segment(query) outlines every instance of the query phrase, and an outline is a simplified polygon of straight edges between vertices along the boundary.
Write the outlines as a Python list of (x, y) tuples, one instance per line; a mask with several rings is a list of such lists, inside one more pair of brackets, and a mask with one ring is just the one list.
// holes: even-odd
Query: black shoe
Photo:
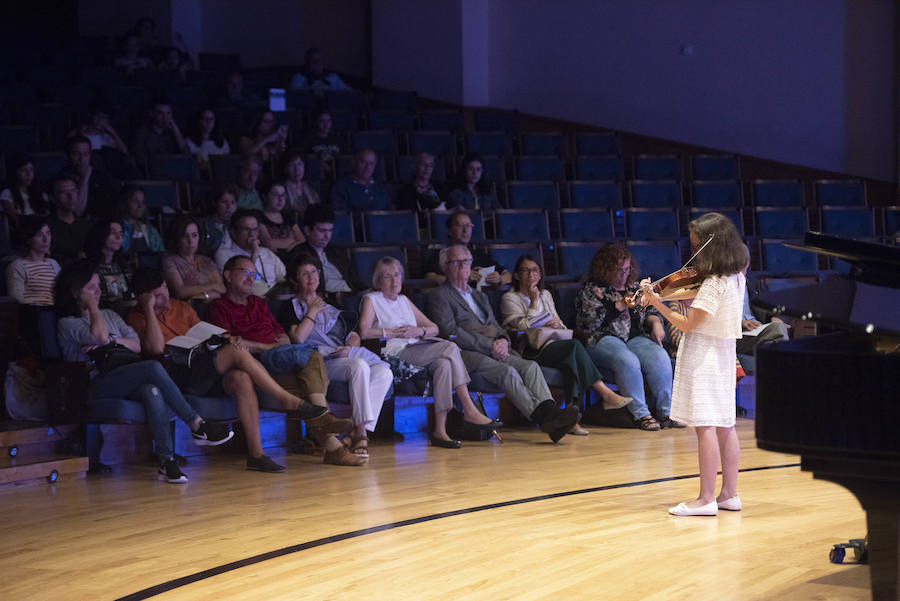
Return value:
[(328, 412), (328, 408), (308, 402), (304, 402), (296, 409), (287, 411), (287, 416), (290, 418), (304, 420), (313, 419), (321, 416)]
[(161, 461), (158, 471), (158, 475), (166, 479), (170, 483), (188, 483), (188, 478), (181, 470), (177, 462), (173, 459), (166, 459)]
[(491, 431), (499, 429), (504, 425), (498, 420), (492, 420), (491, 422), (484, 424), (480, 424), (464, 420), (463, 421), (463, 431), (466, 433), (476, 433), (485, 430)]
[(198, 429), (192, 433), (194, 444), (200, 446), (216, 446), (224, 443), (231, 439), (234, 434), (229, 425), (215, 422), (202, 421)]
[(667, 416), (667, 417), (658, 420), (659, 425), (661, 429), (677, 428), (678, 429), (685, 428), (688, 426), (681, 422), (676, 421)]
[(246, 469), (270, 473), (280, 473), (286, 470), (285, 466), (278, 464), (265, 454), (264, 454), (259, 457), (247, 457)]
[(431, 445), (437, 447), (442, 448), (453, 449), (457, 449), (461, 448), (461, 440), (446, 440), (438, 438), (431, 434), (430, 441)]
[(545, 421), (540, 424), (541, 430), (549, 435), (552, 441), (556, 443), (567, 434), (580, 419), (581, 415), (577, 407), (573, 406), (558, 411), (557, 415), (551, 419)]

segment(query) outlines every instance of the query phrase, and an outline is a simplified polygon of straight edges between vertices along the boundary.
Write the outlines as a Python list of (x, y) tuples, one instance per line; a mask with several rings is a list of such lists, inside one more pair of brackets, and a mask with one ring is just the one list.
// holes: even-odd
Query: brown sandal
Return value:
[(363, 456), (369, 456), (368, 447), (368, 438), (365, 436), (350, 436), (351, 444), (349, 449), (352, 453)]
[(324, 453), (323, 462), (327, 464), (342, 466), (360, 466), (364, 464), (368, 461), (368, 457), (355, 454), (349, 451), (343, 445), (332, 451), (327, 451)]
[(637, 428), (647, 431), (657, 431), (661, 429), (659, 424), (652, 415), (648, 415), (636, 420), (636, 424)]

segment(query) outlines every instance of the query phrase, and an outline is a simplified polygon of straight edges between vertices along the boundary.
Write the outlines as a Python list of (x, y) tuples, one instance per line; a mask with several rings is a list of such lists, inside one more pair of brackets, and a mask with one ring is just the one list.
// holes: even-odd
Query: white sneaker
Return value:
[(673, 515), (678, 516), (713, 516), (717, 515), (718, 509), (717, 504), (714, 500), (713, 502), (697, 507), (692, 508), (687, 506), (684, 502), (680, 503), (676, 506), (669, 509), (668, 512)]
[(728, 499), (717, 504), (718, 508), (721, 509), (731, 511), (740, 511), (742, 508), (742, 502), (737, 494), (733, 497)]

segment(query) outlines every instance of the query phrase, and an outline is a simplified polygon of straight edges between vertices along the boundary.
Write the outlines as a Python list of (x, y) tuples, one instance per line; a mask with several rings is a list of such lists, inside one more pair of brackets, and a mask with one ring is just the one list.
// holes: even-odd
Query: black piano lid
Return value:
[(900, 336), (900, 248), (830, 236), (815, 232), (807, 232), (803, 246), (788, 244), (784, 246), (835, 257), (851, 263), (852, 269), (849, 278), (837, 277), (820, 283), (766, 293), (751, 300), (753, 305), (764, 310), (814, 321), (842, 329)]

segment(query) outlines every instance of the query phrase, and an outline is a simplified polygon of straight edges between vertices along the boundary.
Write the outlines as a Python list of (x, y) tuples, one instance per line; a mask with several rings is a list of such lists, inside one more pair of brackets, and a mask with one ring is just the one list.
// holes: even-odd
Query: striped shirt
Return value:
[(55, 260), (48, 258), (38, 261), (34, 261), (19, 257), (7, 267), (6, 274), (8, 291), (19, 303), (46, 306), (53, 305), (53, 287), (56, 276), (60, 270), (60, 266)]

